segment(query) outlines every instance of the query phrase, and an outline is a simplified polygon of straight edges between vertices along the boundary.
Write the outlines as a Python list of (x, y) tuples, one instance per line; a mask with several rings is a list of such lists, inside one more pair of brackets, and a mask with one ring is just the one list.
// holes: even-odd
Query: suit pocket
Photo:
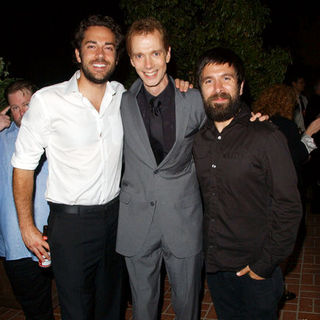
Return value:
[(187, 138), (188, 138), (196, 134), (199, 130), (198, 126), (197, 128), (194, 129), (189, 133), (184, 137)]

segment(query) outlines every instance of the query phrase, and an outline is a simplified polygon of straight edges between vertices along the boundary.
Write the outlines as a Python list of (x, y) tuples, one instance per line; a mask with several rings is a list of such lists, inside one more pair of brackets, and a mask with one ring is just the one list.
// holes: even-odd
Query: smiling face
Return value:
[(159, 95), (166, 87), (168, 83), (168, 77), (166, 73), (167, 68), (167, 64), (170, 60), (170, 47), (166, 50), (161, 36), (159, 32), (156, 30), (151, 33), (143, 34), (136, 34), (131, 37), (131, 48), (130, 61), (143, 82), (145, 87), (148, 92), (155, 96)]
[(205, 66), (202, 71), (200, 85), (205, 107), (208, 117), (215, 121), (220, 122), (228, 120), (234, 117), (234, 115), (238, 112), (239, 106), (239, 96), (242, 95), (243, 89), (243, 81), (239, 86), (236, 72), (233, 66), (227, 64), (218, 64), (210, 63)]
[(113, 72), (117, 63), (116, 54), (115, 35), (110, 29), (102, 26), (90, 26), (85, 32), (80, 51), (76, 48), (75, 52), (78, 63), (80, 63), (80, 68), (85, 78), (91, 82), (98, 84), (106, 83)]

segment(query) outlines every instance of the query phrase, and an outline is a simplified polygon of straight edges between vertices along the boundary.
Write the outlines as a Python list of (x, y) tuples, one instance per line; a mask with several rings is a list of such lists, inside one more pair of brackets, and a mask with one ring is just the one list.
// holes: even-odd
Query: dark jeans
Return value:
[(54, 320), (51, 295), (52, 279), (52, 274), (51, 270), (40, 268), (37, 262), (35, 262), (30, 258), (24, 258), (24, 259), (4, 261), (4, 266), (13, 290), (13, 292), (16, 298), (21, 305), (26, 318), (26, 320)]
[(227, 272), (207, 273), (207, 279), (208, 285), (219, 320), (272, 320), (277, 319), (277, 314), (278, 304), (283, 292), (283, 279), (280, 267), (277, 267), (270, 278), (263, 280), (254, 280), (248, 274), (238, 278), (235, 272)]
[(48, 239), (51, 251), (52, 265), (56, 281), (62, 317), (63, 320), (117, 320), (121, 319), (124, 301), (123, 292), (123, 274), (125, 266), (123, 258), (115, 252), (115, 247), (119, 205), (118, 199), (101, 209), (85, 212), (72, 213), (73, 206), (56, 206), (50, 205), (50, 213), (48, 223)]

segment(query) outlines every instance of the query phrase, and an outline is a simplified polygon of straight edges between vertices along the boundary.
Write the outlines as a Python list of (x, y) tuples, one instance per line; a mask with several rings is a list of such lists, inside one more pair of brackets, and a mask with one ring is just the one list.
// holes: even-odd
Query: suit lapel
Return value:
[(130, 104), (130, 112), (132, 120), (133, 130), (134, 130), (138, 133), (139, 137), (139, 141), (141, 142), (141, 150), (145, 151), (145, 155), (144, 159), (147, 160), (152, 167), (156, 167), (157, 166), (155, 158), (150, 143), (147, 131), (146, 130), (144, 122), (141, 114), (139, 106), (137, 102), (137, 96), (141, 88), (142, 83), (140, 79), (138, 79), (133, 85), (131, 89), (130, 90), (134, 95), (134, 103)]
[[(180, 151), (179, 147), (183, 141), (189, 117), (189, 105), (185, 104), (185, 99), (182, 94), (179, 90), (175, 88), (175, 104), (176, 126), (176, 137), (175, 142), (173, 146), (168, 154), (159, 165), (159, 168), (164, 167), (173, 155)], [(171, 79), (170, 77), (171, 81), (174, 81)]]
[[(138, 133), (141, 143), (141, 149), (146, 153), (144, 158), (152, 167), (156, 168), (157, 166), (153, 151), (151, 147), (149, 139), (144, 123), (137, 101), (137, 96), (141, 88), (142, 82), (139, 78), (132, 86), (129, 91), (134, 95), (134, 103), (130, 104), (130, 112), (132, 117), (132, 121), (133, 129)], [(173, 155), (180, 151), (179, 147), (183, 141), (189, 117), (189, 110), (190, 106), (187, 104), (185, 104), (185, 99), (183, 95), (179, 90), (175, 88), (175, 104), (176, 126), (176, 137), (175, 142), (173, 146), (168, 154), (159, 165), (158, 168), (163, 168)], [(169, 77), (170, 81), (175, 81), (170, 77)]]

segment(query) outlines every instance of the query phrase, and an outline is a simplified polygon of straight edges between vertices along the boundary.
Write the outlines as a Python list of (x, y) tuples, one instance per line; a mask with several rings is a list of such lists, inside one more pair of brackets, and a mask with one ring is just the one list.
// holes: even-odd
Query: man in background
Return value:
[(296, 94), (297, 99), (297, 103), (294, 112), (294, 120), (298, 127), (299, 131), (301, 134), (305, 132), (306, 127), (305, 122), (305, 118), (308, 101), (306, 97), (303, 94), (305, 87), (305, 80), (303, 75), (298, 72), (296, 72), (293, 70), (288, 72), (287, 76), (285, 81), (287, 85), (291, 86), (294, 90)]
[[(11, 159), (14, 152), (15, 143), (19, 130), (23, 116), (28, 109), (31, 97), (35, 90), (35, 86), (30, 82), (23, 80), (17, 80), (8, 86), (5, 92), (5, 96), (9, 105), (5, 110), (5, 114), (9, 109), (13, 120), (9, 126), (6, 122), (8, 116), (1, 115), (4, 124), (7, 128), (0, 132), (0, 180), (1, 184), (0, 191), (0, 256), (5, 258), (4, 262), (4, 266), (13, 290), (15, 296), (21, 305), (27, 320), (54, 320), (53, 314), (51, 296), (52, 271), (48, 270), (39, 267), (37, 257), (27, 248), (23, 242), (19, 228), (18, 219), (13, 197), (12, 188), (12, 172)], [(49, 208), (45, 198), (46, 181), (48, 173), (47, 162), (42, 159), (35, 173), (35, 183), (36, 187), (32, 202), (33, 212), (33, 220), (36, 227), (40, 234), (43, 229), (43, 225), (46, 225), (49, 212)]]
[(9, 114), (11, 114), (10, 107), (11, 106), (7, 106), (7, 107), (3, 109), (0, 113), (0, 133), (4, 128), (8, 128), (10, 126), (11, 122)]

